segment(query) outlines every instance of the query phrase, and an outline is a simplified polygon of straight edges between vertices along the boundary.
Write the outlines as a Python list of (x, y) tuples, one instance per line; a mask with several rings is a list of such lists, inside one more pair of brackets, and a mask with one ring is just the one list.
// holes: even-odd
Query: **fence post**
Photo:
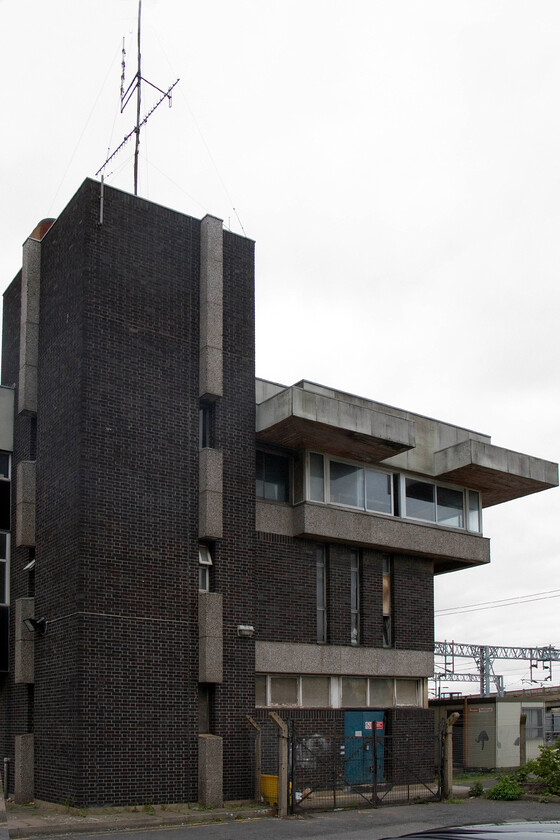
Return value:
[(373, 759), (372, 774), (373, 772), (372, 787), (372, 804), (375, 809), (378, 805), (377, 788), (377, 735), (375, 729), (372, 734)]
[(261, 802), (261, 782), (262, 738), (261, 727), (250, 715), (246, 715), (246, 718), (251, 726), (255, 729), (256, 733), (255, 740), (255, 752), (254, 797), (256, 802)]
[(526, 725), (527, 715), (522, 713), (520, 716), (520, 767), (526, 764), (527, 760), (526, 753)]
[(276, 712), (269, 712), (269, 716), (274, 723), (278, 728), (278, 795), (278, 817), (285, 818), (288, 816), (288, 726), (279, 716)]
[(443, 761), (442, 796), (445, 799), (449, 797), (452, 791), (453, 779), (453, 745), (452, 732), (453, 726), (461, 715), (457, 712), (453, 712), (447, 719), (443, 725), (444, 750)]

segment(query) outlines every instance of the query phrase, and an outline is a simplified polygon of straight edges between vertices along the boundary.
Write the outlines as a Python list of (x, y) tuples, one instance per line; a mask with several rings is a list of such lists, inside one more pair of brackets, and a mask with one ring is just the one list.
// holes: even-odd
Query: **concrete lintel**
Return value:
[(260, 673), (321, 674), (333, 676), (356, 676), (418, 678), (430, 677), (433, 673), (433, 653), (429, 651), (416, 651), (348, 646), (266, 642), (257, 641), (255, 647), (255, 670)]

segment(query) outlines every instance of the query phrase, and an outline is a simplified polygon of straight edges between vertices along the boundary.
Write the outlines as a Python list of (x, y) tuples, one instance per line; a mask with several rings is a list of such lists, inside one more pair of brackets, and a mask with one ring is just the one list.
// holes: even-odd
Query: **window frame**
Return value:
[[(199, 561), (198, 565), (199, 579), (199, 592), (206, 593), (211, 591), (210, 570), (213, 565), (213, 561), (210, 548), (207, 544), (199, 543)], [(205, 580), (205, 585), (202, 587), (203, 577)]]
[[(306, 467), (305, 494), (305, 500), (315, 503), (378, 514), (384, 516), (394, 516), (395, 506), (393, 480), (393, 470), (379, 469), (363, 462), (333, 456), (313, 450), (307, 450), (305, 462)], [(361, 478), (363, 505), (354, 505), (339, 501), (333, 501), (331, 494), (331, 462), (358, 468), (362, 474)], [(367, 507), (367, 486), (366, 475), (368, 471), (377, 474), (387, 476), (390, 492), (391, 512), (383, 511)], [(322, 499), (312, 498), (311, 485), (312, 481), (311, 470), (311, 456), (320, 456), (323, 461), (323, 486)]]
[(360, 645), (360, 592), (361, 574), (360, 551), (352, 548), (351, 553), (350, 569), (351, 591), (351, 599), (350, 610), (351, 624), (350, 643), (354, 646)]
[[(278, 504), (292, 504), (293, 472), (293, 459), (291, 454), (275, 451), (268, 449), (257, 447), (255, 451), (255, 497), (257, 501)], [(262, 480), (263, 488), (267, 486), (266, 477), (266, 464), (264, 464), (264, 475), (262, 479), (259, 477), (258, 466), (258, 456), (277, 458), (285, 460), (287, 465), (286, 490), (286, 499), (279, 499), (267, 498), (266, 495), (260, 495), (258, 492), (258, 482)]]
[[(479, 535), (483, 533), (481, 492), (472, 488), (464, 487), (402, 471), (378, 468), (366, 463), (338, 457), (312, 450), (306, 450), (304, 492), (306, 502), (382, 516), (401, 518), (417, 523)], [(334, 501), (331, 494), (331, 463), (344, 464), (361, 470), (363, 505), (354, 505), (340, 500)], [(408, 510), (407, 501), (407, 486), (410, 481), (433, 488), (433, 502), (434, 518), (430, 519), (412, 515)], [(388, 486), (390, 490), (391, 511), (378, 510), (368, 507), (367, 485), (367, 476), (368, 472), (387, 476)], [(455, 509), (460, 512), (461, 524), (457, 525), (439, 520), (445, 506), (438, 501), (438, 489), (452, 491), (462, 496), (462, 507)], [(312, 458), (322, 458), (322, 470), (316, 470), (312, 477), (311, 470)], [(321, 477), (317, 472), (322, 472), (322, 493), (315, 492), (315, 498), (312, 494), (312, 485), (320, 483)], [(476, 527), (471, 527), (473, 520)]]
[[(327, 587), (327, 559), (326, 548), (324, 545), (316, 546), (315, 555), (316, 585), (316, 640), (318, 644), (326, 644), (328, 637)], [(319, 602), (319, 570), (322, 569), (322, 581), (321, 604)], [(321, 621), (318, 619), (321, 614)]]
[(0, 601), (1, 604), (10, 605), (10, 569), (11, 547), (11, 522), (12, 508), (11, 491), (12, 469), (12, 454), (2, 449), (0, 456), (6, 457), (7, 463), (7, 475), (0, 475), (0, 482), (8, 486), (8, 528), (0, 530), (0, 534), (4, 535), (6, 540), (5, 547), (5, 556), (0, 558), (0, 573), (3, 577), (4, 601)]
[[(394, 709), (409, 706), (415, 708), (424, 708), (424, 686), (425, 678), (421, 677), (367, 676), (363, 675), (303, 674), (255, 673), (255, 706), (259, 708), (323, 708), (346, 709), (359, 708), (368, 709), (375, 708)], [(328, 704), (324, 705), (319, 704), (303, 705), (303, 681), (310, 678), (323, 678), (328, 680)], [(275, 704), (271, 702), (271, 685), (272, 679), (296, 679), (296, 705), (290, 704)], [(353, 703), (344, 705), (342, 701), (344, 680), (365, 680), (365, 705)], [(416, 702), (412, 706), (402, 703), (398, 705), (398, 682), (416, 683)], [(391, 705), (374, 702), (374, 684), (376, 680), (391, 681)], [(257, 704), (257, 680), (264, 680), (264, 687), (265, 707)]]

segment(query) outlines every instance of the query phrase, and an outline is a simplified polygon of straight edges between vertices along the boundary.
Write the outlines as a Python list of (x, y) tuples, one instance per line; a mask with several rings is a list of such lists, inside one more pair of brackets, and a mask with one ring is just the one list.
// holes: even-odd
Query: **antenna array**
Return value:
[[(127, 89), (125, 91), (126, 57), (125, 43), (123, 38), (122, 56), (121, 67), (122, 65), (120, 96), (121, 105), (120, 109), (121, 115), (132, 97), (136, 92), (136, 125), (125, 137), (118, 147), (107, 157), (104, 164), (94, 173), (102, 177), (105, 169), (110, 162), (121, 150), (131, 138), (135, 134), (134, 175), (134, 194), (138, 195), (138, 164), (140, 140), (140, 131), (152, 114), (166, 98), (169, 102), (169, 107), (172, 107), (172, 91), (180, 80), (179, 78), (165, 91), (164, 91), (142, 76), (141, 65), (141, 6), (142, 0), (139, 0), (138, 9), (138, 58), (137, 71)], [(141, 89), (142, 81), (160, 93), (161, 97), (142, 119), (140, 119), (141, 107)]]

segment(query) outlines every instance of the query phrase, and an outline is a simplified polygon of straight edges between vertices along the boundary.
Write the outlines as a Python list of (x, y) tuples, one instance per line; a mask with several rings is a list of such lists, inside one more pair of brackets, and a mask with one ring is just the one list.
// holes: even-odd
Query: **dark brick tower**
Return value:
[[(102, 207), (99, 183), (87, 180), (47, 233), (35, 232), (25, 246), (23, 268), (5, 294), (2, 384), (16, 387), (11, 593), (14, 663), (3, 684), (4, 755), (17, 754), (17, 786), (34, 776), (34, 796), (59, 801), (71, 796), (83, 804), (197, 800), (200, 788), (207, 799), (249, 797), (253, 790), (247, 753), (246, 704), (254, 692), (254, 641), (237, 635), (237, 626), (254, 624), (254, 283), (253, 242), (222, 230), (220, 221), (207, 216), (202, 222), (105, 186)], [(23, 614), (46, 617), (49, 627), (43, 636), (20, 629)], [(200, 546), (210, 565), (208, 592), (199, 593)], [(238, 766), (234, 772), (222, 775), (222, 762)], [(224, 493), (236, 499), (235, 505), (223, 506)]]

